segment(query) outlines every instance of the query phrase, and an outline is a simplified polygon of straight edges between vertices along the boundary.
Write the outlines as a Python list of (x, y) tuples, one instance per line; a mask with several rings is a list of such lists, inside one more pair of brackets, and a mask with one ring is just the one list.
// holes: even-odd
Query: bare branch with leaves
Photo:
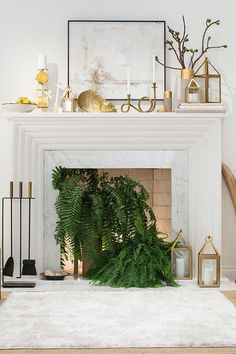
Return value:
[[(167, 65), (160, 61), (160, 60), (156, 55), (156, 61), (161, 65), (167, 68), (177, 70), (186, 69), (186, 68), (190, 69), (194, 69), (194, 68), (198, 62), (208, 51), (212, 49), (227, 48), (227, 45), (210, 45), (212, 37), (208, 36), (208, 32), (211, 27), (215, 25), (221, 25), (219, 20), (212, 21), (209, 17), (206, 21), (205, 26), (202, 37), (201, 44), (201, 50), (200, 54), (196, 57), (197, 53), (199, 53), (199, 49), (195, 48), (189, 48), (187, 44), (189, 41), (189, 36), (187, 32), (186, 22), (184, 16), (182, 16), (183, 26), (182, 36), (179, 31), (176, 31), (168, 26), (167, 27), (172, 39), (167, 39), (164, 43), (169, 51), (173, 51), (174, 54), (177, 60), (181, 67), (175, 67)], [(186, 66), (186, 62), (188, 58), (189, 64)], [(188, 57), (187, 58), (186, 53), (189, 53)]]

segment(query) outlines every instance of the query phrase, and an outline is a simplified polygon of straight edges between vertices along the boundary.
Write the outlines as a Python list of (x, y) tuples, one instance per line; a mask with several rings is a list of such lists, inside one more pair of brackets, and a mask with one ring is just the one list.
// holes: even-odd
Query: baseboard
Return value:
[(236, 271), (236, 266), (222, 266), (222, 270), (225, 271), (223, 270), (232, 271)]
[[(230, 278), (235, 277), (236, 277), (236, 266), (223, 266), (222, 269), (222, 275), (224, 275), (228, 277), (229, 276)], [(231, 277), (230, 275), (231, 273)]]

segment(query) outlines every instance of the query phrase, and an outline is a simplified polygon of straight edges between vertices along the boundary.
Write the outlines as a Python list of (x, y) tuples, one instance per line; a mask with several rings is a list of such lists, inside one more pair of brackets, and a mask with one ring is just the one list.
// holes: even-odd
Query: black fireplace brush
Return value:
[(32, 190), (32, 182), (29, 182), (28, 187), (28, 196), (29, 200), (28, 209), (28, 259), (24, 259), (23, 262), (22, 275), (37, 275), (35, 264), (36, 263), (34, 259), (31, 259), (30, 252), (31, 254), (31, 208)]
[(10, 243), (11, 251), (11, 255), (7, 260), (5, 265), (3, 269), (3, 275), (12, 277), (13, 276), (14, 268), (13, 249), (13, 182), (10, 182), (10, 239), (11, 245)]

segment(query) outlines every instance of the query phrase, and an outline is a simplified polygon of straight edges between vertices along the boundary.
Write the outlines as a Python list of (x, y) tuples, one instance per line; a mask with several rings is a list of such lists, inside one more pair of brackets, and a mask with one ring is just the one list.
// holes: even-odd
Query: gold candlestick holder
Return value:
[[(127, 103), (124, 103), (121, 107), (121, 112), (125, 113), (129, 112), (131, 108), (135, 109), (137, 111), (142, 113), (153, 112), (156, 107), (157, 99), (157, 86), (155, 82), (154, 81), (152, 86), (153, 90), (153, 98), (146, 96), (143, 97), (138, 100), (138, 104), (137, 107), (131, 103), (131, 95), (129, 94), (127, 94)], [(142, 107), (142, 103), (146, 103), (149, 102), (149, 106), (144, 109)]]

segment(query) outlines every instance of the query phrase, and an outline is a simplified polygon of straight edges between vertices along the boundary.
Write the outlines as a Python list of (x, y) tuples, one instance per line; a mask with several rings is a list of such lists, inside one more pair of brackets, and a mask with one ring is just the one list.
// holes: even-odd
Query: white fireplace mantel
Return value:
[(191, 113), (130, 113), (126, 114), (118, 113), (63, 113), (39, 112), (41, 113), (11, 114), (6, 115), (12, 127), (12, 176), (15, 181), (21, 180), (25, 181), (32, 180), (34, 185), (34, 193), (35, 199), (33, 220), (34, 224), (34, 241), (32, 255), (36, 259), (39, 271), (43, 271), (43, 193), (44, 155), (47, 150), (91, 150), (110, 151), (171, 150), (186, 151), (188, 155), (189, 205), (189, 239), (193, 247), (195, 257), (205, 238), (209, 234), (213, 235), (217, 247), (221, 252), (221, 135), (222, 119), (227, 116), (223, 114)]

